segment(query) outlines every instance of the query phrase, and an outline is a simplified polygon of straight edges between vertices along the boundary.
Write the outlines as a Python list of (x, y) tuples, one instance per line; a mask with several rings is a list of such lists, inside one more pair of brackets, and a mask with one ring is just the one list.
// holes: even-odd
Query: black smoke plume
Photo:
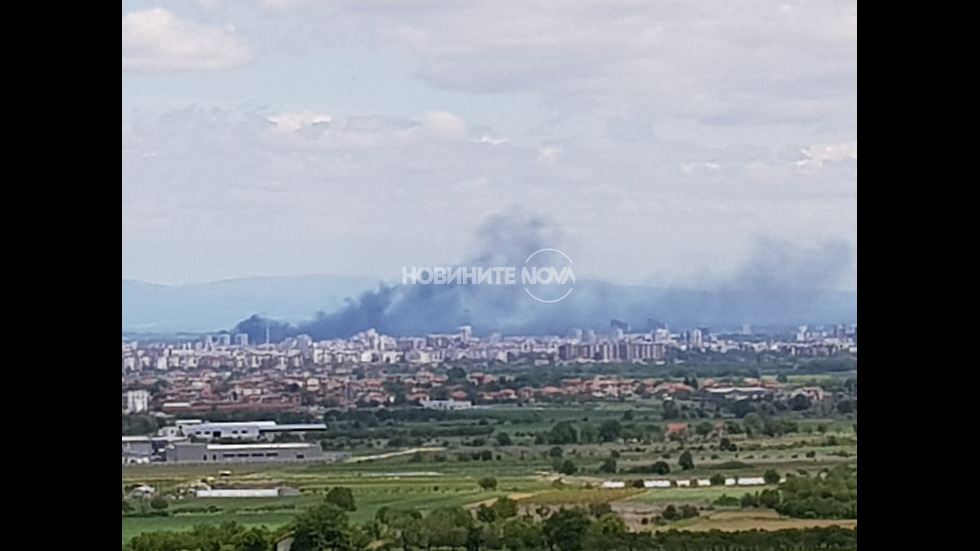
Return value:
[[(314, 319), (294, 326), (254, 316), (238, 324), (234, 331), (248, 333), (252, 342), (264, 342), (267, 330), (272, 343), (303, 333), (317, 340), (343, 338), (371, 328), (394, 337), (452, 332), (462, 325), (470, 325), (477, 336), (497, 332), (512, 335), (562, 335), (573, 329), (593, 330), (602, 335), (611, 329), (668, 325), (672, 327), (739, 327), (747, 322), (757, 325), (856, 322), (856, 294), (832, 290), (853, 256), (845, 243), (830, 242), (808, 249), (772, 239), (760, 240), (745, 264), (730, 279), (705, 290), (667, 289), (623, 286), (578, 279), (571, 294), (559, 303), (545, 304), (529, 299), (521, 285), (380, 285), (378, 289), (366, 292), (335, 312), (317, 314)], [(558, 248), (574, 256), (562, 231), (546, 218), (516, 208), (509, 213), (491, 216), (481, 227), (476, 237), (481, 252), (461, 266), (520, 266), (531, 252), (544, 248)]]

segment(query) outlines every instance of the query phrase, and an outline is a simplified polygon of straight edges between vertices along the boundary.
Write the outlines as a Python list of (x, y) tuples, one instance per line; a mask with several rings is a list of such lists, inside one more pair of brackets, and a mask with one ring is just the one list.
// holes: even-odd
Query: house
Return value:
[(605, 489), (620, 489), (625, 488), (625, 482), (619, 481), (606, 481), (602, 483), (601, 487)]
[(686, 435), (689, 429), (687, 424), (681, 423), (674, 423), (668, 424), (667, 431), (667, 435), (675, 434)]

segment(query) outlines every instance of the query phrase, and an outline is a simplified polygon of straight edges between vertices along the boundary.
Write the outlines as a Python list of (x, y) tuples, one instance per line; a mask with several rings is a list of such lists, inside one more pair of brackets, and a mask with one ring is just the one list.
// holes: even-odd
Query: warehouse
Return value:
[(273, 421), (239, 422), (204, 422), (193, 420), (182, 420), (177, 423), (176, 431), (185, 436), (204, 440), (221, 439), (256, 440), (262, 438), (271, 440), (276, 434), (288, 433), (301, 434), (306, 432), (326, 430), (326, 425), (321, 423), (305, 424), (292, 424), (280, 425)]
[(165, 456), (167, 462), (245, 462), (268, 461), (294, 461), (331, 459), (334, 457), (325, 457), (319, 444), (315, 443), (267, 443), (245, 444), (214, 444), (183, 442), (177, 442), (167, 446)]

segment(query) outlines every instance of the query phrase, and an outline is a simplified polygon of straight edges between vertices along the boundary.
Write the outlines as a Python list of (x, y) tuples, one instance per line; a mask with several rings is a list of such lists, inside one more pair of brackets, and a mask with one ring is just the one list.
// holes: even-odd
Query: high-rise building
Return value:
[(150, 396), (148, 390), (134, 390), (132, 391), (128, 391), (124, 394), (125, 410), (126, 413), (138, 413), (148, 411), (149, 407), (149, 400)]

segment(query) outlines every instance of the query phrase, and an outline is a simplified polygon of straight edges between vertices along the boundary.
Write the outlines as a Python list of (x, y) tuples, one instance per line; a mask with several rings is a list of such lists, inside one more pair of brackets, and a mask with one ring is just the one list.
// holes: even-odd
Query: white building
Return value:
[(604, 481), (601, 486), (604, 489), (620, 489), (625, 488), (625, 482), (619, 481)]
[(670, 488), (671, 484), (669, 480), (644, 480), (643, 484), (645, 488)]
[(254, 488), (250, 489), (220, 489), (196, 490), (196, 497), (201, 498), (207, 497), (218, 498), (267, 497), (279, 497), (280, 493), (279, 489), (259, 489)]
[(149, 403), (150, 395), (147, 390), (135, 390), (131, 391), (127, 391), (124, 395), (125, 404), (124, 411), (127, 413), (137, 413), (144, 412), (149, 410)]
[(468, 401), (446, 400), (421, 400), (420, 405), (424, 408), (429, 409), (452, 410), (461, 410), (472, 409), (472, 402)]
[(737, 479), (737, 485), (742, 486), (748, 486), (765, 485), (765, 480), (761, 477), (742, 477)]

